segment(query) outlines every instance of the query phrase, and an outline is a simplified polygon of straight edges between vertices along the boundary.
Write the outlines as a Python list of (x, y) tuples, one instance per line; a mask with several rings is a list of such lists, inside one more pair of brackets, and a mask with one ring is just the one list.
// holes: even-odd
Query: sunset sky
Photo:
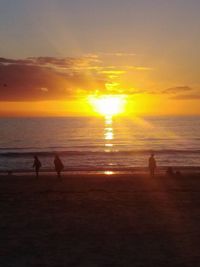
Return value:
[(71, 116), (90, 115), (94, 114), (93, 108), (88, 101), (88, 96), (115, 95), (126, 97), (127, 101), (126, 114), (165, 115), (190, 114), (200, 114), (200, 54), (199, 50), (200, 44), (200, 18), (199, 14), (200, 6), (200, 0), (75, 0), (71, 1), (63, 0), (0, 0), (0, 116), (60, 116), (67, 115)]

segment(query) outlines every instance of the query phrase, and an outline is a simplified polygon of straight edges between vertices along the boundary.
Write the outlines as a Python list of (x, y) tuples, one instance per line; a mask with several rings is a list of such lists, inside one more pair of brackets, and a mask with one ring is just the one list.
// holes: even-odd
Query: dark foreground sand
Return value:
[(171, 266), (176, 267), (193, 266), (200, 266), (200, 175), (196, 174), (184, 176), (179, 178), (169, 178), (160, 176), (153, 179), (145, 175), (133, 174), (108, 176), (102, 175), (65, 175), (62, 181), (58, 181), (54, 176), (43, 176), (38, 180), (31, 176), (0, 177), (0, 267), (26, 267), (39, 266), (43, 267), (76, 266), (86, 266), (90, 267), (103, 266), (150, 266), (154, 267)]

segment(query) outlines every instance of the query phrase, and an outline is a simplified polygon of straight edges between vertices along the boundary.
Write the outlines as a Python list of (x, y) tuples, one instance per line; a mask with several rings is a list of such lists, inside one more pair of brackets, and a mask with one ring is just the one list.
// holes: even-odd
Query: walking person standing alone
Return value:
[(152, 153), (149, 159), (149, 168), (150, 174), (153, 178), (155, 174), (155, 170), (157, 166), (156, 165), (156, 161), (154, 157), (154, 154)]
[(55, 155), (54, 162), (55, 170), (57, 173), (57, 177), (60, 178), (61, 178), (61, 171), (63, 171), (64, 167), (64, 166), (61, 160), (58, 155)]
[(39, 176), (39, 171), (42, 165), (40, 161), (36, 155), (35, 154), (34, 159), (33, 168), (35, 168), (36, 177), (38, 178)]

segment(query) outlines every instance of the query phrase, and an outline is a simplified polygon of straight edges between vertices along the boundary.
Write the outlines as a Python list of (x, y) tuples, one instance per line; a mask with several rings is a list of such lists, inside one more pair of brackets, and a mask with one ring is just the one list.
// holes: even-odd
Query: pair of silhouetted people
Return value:
[[(61, 172), (63, 171), (64, 167), (64, 166), (61, 160), (58, 155), (56, 155), (55, 154), (54, 163), (55, 170), (59, 179), (61, 176)], [(34, 160), (33, 167), (35, 169), (36, 177), (39, 177), (39, 173), (40, 169), (42, 166), (42, 165), (38, 157), (39, 156), (34, 156)]]
[(153, 177), (155, 175), (155, 171), (157, 166), (156, 161), (154, 157), (154, 154), (152, 153), (149, 159), (149, 164), (148, 168), (149, 166), (150, 175)]

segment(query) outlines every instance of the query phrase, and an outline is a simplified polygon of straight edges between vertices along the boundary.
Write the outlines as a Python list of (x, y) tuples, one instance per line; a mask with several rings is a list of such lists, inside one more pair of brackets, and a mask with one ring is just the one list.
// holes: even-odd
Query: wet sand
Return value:
[(161, 175), (151, 179), (147, 174), (117, 174), (113, 175), (93, 174), (67, 174), (60, 181), (53, 175), (42, 175), (38, 180), (30, 175), (20, 175), (11, 177), (5, 176), (0, 176), (0, 267), (26, 267), (39, 266), (43, 267), (80, 266), (94, 267), (111, 266), (150, 266), (154, 267), (171, 266), (199, 266), (200, 260), (200, 173), (184, 175), (180, 177), (168, 177)]

